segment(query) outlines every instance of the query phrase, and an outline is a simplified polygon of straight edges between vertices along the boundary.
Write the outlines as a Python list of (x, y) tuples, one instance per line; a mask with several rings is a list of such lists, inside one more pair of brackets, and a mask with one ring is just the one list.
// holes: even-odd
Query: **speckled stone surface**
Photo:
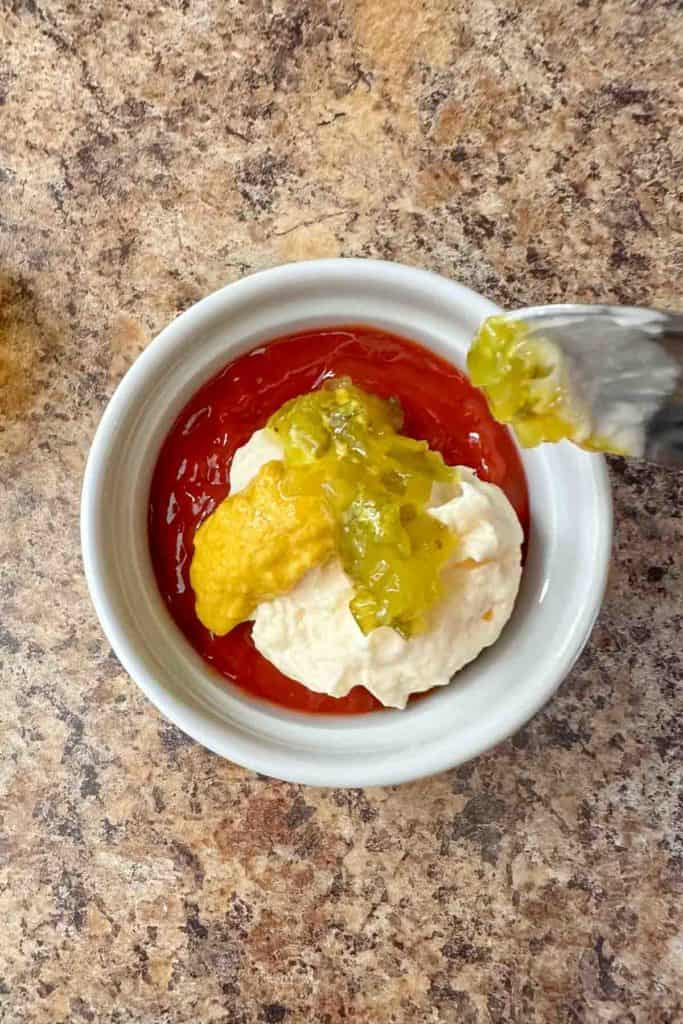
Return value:
[(556, 698), (515, 738), (472, 764), (417, 785), (362, 792), (306, 790), (261, 778), (210, 755), (163, 721), (121, 670), (101, 633), (86, 592), (77, 545), (79, 486), (88, 445), (105, 402), (134, 356), (177, 312), (228, 280), (289, 259), (336, 254), (386, 257), (435, 269), (510, 305), (576, 298), (672, 305), (681, 303), (680, 92), (674, 56), (683, 28), (679, 3), (653, 0), (512, 2), (508, 0), (184, 0), (126, 3), (1, 0), (0, 28), (0, 1022), (378, 1024), (397, 1022), (472, 1024), (673, 1024), (683, 1019), (681, 780), (681, 476), (613, 462), (616, 509), (615, 568), (591, 643)]

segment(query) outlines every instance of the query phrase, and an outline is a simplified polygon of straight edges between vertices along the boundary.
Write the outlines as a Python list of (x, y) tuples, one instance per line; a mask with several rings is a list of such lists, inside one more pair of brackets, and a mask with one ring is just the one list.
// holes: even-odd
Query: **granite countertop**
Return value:
[(87, 596), (79, 554), (78, 505), (83, 463), (102, 408), (123, 372), (152, 336), (181, 310), (228, 280), (286, 260), (337, 254), (397, 259), (448, 274), (508, 306), (569, 299), (680, 305), (681, 141), (673, 42), (683, 29), (680, 5), (666, 0), (554, 0), (522, 4), (508, 0), (141, 0), (135, 3), (5, 0), (0, 11), (0, 1022), (371, 1024), (449, 1022), (460, 1024), (672, 1024), (683, 1019), (681, 787), (681, 475), (612, 461), (616, 517), (614, 564), (605, 604), (589, 645), (555, 699), (515, 738), (470, 764), (419, 784), (363, 791), (322, 791), (269, 781), (213, 756), (166, 723), (125, 675), (105, 641)]

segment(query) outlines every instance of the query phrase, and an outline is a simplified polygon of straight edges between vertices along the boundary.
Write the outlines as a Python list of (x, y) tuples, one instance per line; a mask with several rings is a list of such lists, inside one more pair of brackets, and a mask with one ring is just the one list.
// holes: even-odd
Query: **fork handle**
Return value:
[(677, 339), (679, 343), (683, 340), (683, 313), (672, 313), (662, 311), (665, 319), (662, 325), (663, 332), (666, 336), (670, 336)]
[[(647, 460), (666, 466), (677, 468), (683, 467), (683, 371), (679, 375), (677, 389), (647, 423), (644, 456)], [(665, 318), (661, 325), (661, 334), (658, 342), (683, 370), (683, 314), (660, 311)]]

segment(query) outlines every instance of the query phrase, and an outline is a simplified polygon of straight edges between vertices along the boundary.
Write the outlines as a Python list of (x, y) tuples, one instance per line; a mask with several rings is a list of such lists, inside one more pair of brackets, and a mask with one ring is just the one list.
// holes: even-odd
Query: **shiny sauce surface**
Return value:
[(241, 624), (223, 637), (213, 635), (197, 620), (189, 575), (195, 529), (229, 493), (229, 476), (232, 457), (284, 402), (316, 387), (331, 376), (348, 376), (359, 386), (384, 398), (395, 396), (401, 401), (405, 418), (403, 433), (428, 442), (450, 465), (463, 464), (475, 469), (481, 478), (502, 487), (515, 509), (526, 534), (528, 529), (528, 497), (522, 464), (508, 431), (492, 419), (482, 394), (453, 365), (416, 343), (367, 326), (355, 325), (315, 330), (276, 339), (235, 359), (197, 391), (176, 419), (160, 451), (152, 480), (149, 508), (149, 543), (156, 579), (171, 616), (196, 651), (231, 683), (255, 696), (295, 710), (337, 714), (363, 713), (383, 707), (365, 688), (355, 687), (344, 699), (317, 694), (282, 674), (253, 647), (250, 624)]

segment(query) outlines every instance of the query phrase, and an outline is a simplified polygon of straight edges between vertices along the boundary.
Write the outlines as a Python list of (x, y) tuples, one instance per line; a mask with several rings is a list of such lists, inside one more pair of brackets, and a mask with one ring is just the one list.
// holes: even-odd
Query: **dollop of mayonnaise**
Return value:
[[(253, 640), (258, 651), (282, 672), (315, 692), (342, 698), (356, 685), (362, 685), (387, 707), (404, 708), (410, 695), (447, 684), (458, 671), (498, 638), (513, 609), (521, 577), (522, 530), (512, 507), (500, 487), (480, 481), (468, 467), (458, 467), (458, 482), (434, 485), (429, 513), (455, 532), (458, 544), (442, 575), (444, 596), (430, 612), (427, 630), (406, 640), (390, 627), (380, 627), (364, 636), (348, 607), (354, 587), (336, 558), (310, 570), (289, 593), (258, 605), (253, 616)], [(231, 469), (231, 494), (243, 489), (265, 464), (283, 457), (282, 447), (268, 430), (259, 430), (235, 453)]]

